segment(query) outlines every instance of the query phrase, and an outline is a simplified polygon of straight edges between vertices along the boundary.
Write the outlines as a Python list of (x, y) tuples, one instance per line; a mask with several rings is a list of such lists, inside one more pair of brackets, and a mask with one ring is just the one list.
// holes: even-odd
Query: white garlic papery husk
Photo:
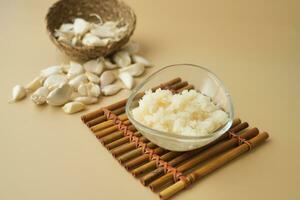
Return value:
[(62, 109), (63, 109), (64, 112), (70, 114), (76, 113), (81, 111), (85, 109), (85, 105), (83, 103), (79, 102), (70, 102), (66, 104), (65, 104)]
[(44, 77), (40, 76), (37, 76), (37, 77), (33, 79), (30, 83), (25, 86), (27, 87), (25, 87), (28, 92), (33, 92), (39, 88), (43, 85)]
[(98, 37), (92, 34), (88, 33), (87, 35), (86, 33), (82, 40), (82, 44), (88, 46), (106, 46), (108, 44), (109, 40), (105, 39), (101, 39)]
[(50, 92), (47, 97), (47, 100), (46, 100), (49, 105), (55, 106), (59, 106), (63, 105), (69, 101), (73, 90), (71, 86), (67, 84), (62, 84), (62, 85), (55, 89)]
[(73, 61), (70, 61), (70, 66), (67, 74), (68, 78), (72, 78), (80, 74), (84, 73), (84, 70), (81, 64)]
[(122, 72), (124, 73), (120, 73), (119, 76), (120, 79), (124, 84), (127, 89), (132, 89), (134, 85), (134, 80), (132, 76), (127, 72)]
[(44, 85), (46, 87), (50, 90), (52, 90), (58, 87), (62, 84), (67, 83), (68, 80), (66, 76), (62, 74), (55, 74), (50, 76), (45, 80)]
[(76, 91), (77, 89), (78, 88), (80, 84), (85, 83), (89, 82), (88, 81), (88, 79), (85, 74), (80, 74), (82, 75), (79, 75), (75, 77), (69, 81), (69, 85), (72, 86)]
[(17, 85), (13, 87), (12, 92), (12, 100), (9, 102), (13, 101), (15, 102), (21, 100), (26, 97), (26, 91), (24, 87), (20, 85)]
[(140, 49), (140, 45), (136, 42), (131, 41), (127, 43), (122, 49), (130, 53), (130, 54), (134, 54), (138, 53)]
[(117, 93), (122, 89), (119, 85), (114, 84), (110, 84), (112, 85), (108, 85), (101, 88), (103, 89), (101, 90), (104, 95), (107, 96), (113, 95)]
[(75, 97), (74, 101), (83, 103), (83, 104), (87, 105), (94, 104), (98, 102), (98, 98), (97, 97), (85, 96), (81, 96), (76, 98)]
[(91, 27), (90, 23), (85, 20), (81, 18), (76, 18), (74, 21), (73, 26), (73, 30), (76, 36), (77, 35), (82, 35), (89, 31)]
[(136, 77), (142, 75), (144, 73), (145, 69), (144, 65), (140, 63), (136, 63), (134, 64), (133, 64), (127, 67), (119, 69), (120, 74), (121, 73), (124, 72), (128, 72), (131, 76)]
[(149, 61), (143, 57), (138, 55), (132, 55), (132, 59), (134, 63), (140, 63), (144, 65), (146, 67), (151, 67), (151, 65)]
[(74, 38), (74, 34), (71, 32), (64, 33), (59, 31), (60, 30), (56, 30), (55, 35), (56, 36), (58, 41), (60, 41), (64, 42), (68, 44), (70, 44), (74, 43), (73, 38)]
[(131, 64), (131, 60), (130, 55), (127, 51), (120, 51), (116, 53), (113, 56), (113, 60), (118, 66), (122, 67), (126, 67), (130, 65)]
[(42, 104), (46, 103), (47, 97), (50, 91), (49, 91), (47, 87), (41, 87), (38, 89), (32, 94), (31, 99), (34, 103), (38, 105), (42, 105)]
[(96, 36), (102, 38), (108, 38), (108, 37), (112, 38), (116, 36), (117, 35), (117, 31), (118, 27), (116, 26), (120, 23), (118, 22), (109, 21), (102, 24), (95, 24), (95, 28), (91, 29), (91, 33)]
[(112, 83), (116, 80), (116, 78), (113, 72), (109, 71), (106, 71), (102, 73), (100, 77), (100, 83), (101, 87), (108, 85)]
[(41, 71), (40, 75), (45, 78), (46, 78), (51, 75), (56, 74), (64, 73), (63, 72), (62, 67), (60, 66), (53, 66), (49, 67)]
[(96, 75), (90, 72), (86, 72), (85, 74), (90, 82), (96, 83), (99, 84), (100, 82), (100, 78)]
[(118, 68), (118, 65), (117, 65), (113, 63), (108, 59), (104, 59), (103, 61), (104, 63), (105, 69), (109, 69), (110, 70)]
[(83, 64), (84, 68), (87, 72), (89, 72), (93, 73), (97, 75), (100, 75), (104, 69), (104, 65), (101, 59), (94, 59), (96, 60), (91, 60), (86, 62), (86, 63)]

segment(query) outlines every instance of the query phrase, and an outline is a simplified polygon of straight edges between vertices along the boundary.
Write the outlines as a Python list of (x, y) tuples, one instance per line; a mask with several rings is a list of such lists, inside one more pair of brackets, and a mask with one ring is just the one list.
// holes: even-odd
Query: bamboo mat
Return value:
[[(131, 123), (128, 119), (125, 112), (125, 106), (128, 99), (125, 99), (116, 103), (87, 114), (82, 116), (82, 120), (89, 128), (96, 137), (118, 161), (124, 167), (145, 186), (149, 187), (153, 191), (157, 193), (161, 199), (168, 199), (195, 182), (205, 176), (226, 164), (237, 157), (249, 151), (265, 141), (270, 136), (265, 132), (261, 132), (256, 128), (249, 128), (248, 122), (243, 122), (239, 119), (235, 119), (229, 131), (216, 141), (202, 148), (185, 152), (175, 152), (164, 149), (154, 144), (141, 135)], [(193, 86), (179, 78), (175, 78), (152, 89), (154, 90), (158, 88), (168, 89), (174, 92), (180, 92), (187, 89), (193, 89)]]

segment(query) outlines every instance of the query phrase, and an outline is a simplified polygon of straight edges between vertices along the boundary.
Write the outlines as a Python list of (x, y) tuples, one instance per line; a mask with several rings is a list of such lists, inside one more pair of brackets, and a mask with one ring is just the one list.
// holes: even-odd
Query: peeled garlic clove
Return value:
[(89, 94), (87, 84), (81, 83), (78, 88), (77, 91), (78, 89), (78, 94), (82, 96), (88, 96), (88, 92)]
[(92, 34), (90, 34), (89, 33), (85, 35), (82, 40), (82, 44), (86, 45), (87, 46), (106, 46), (108, 44), (109, 40), (103, 40), (96, 36)]
[(75, 89), (77, 89), (81, 83), (85, 83), (88, 82), (87, 76), (84, 74), (80, 74), (82, 75), (79, 75), (75, 77), (69, 81), (69, 85), (73, 87)]
[(143, 57), (138, 55), (132, 55), (132, 59), (134, 62), (135, 63), (140, 63), (147, 67), (149, 66), (150, 68), (151, 65), (149, 61)]
[(38, 105), (40, 105), (46, 103), (47, 97), (49, 93), (49, 91), (47, 87), (41, 87), (35, 91), (32, 95), (31, 97), (32, 101)]
[(64, 33), (73, 31), (73, 24), (69, 23), (64, 23), (60, 26), (59, 31), (60, 31)]
[(114, 95), (115, 94), (119, 92), (122, 88), (120, 86), (113, 84), (112, 85), (108, 85), (103, 87), (102, 89), (102, 93), (106, 96)]
[(127, 89), (132, 89), (132, 88), (134, 85), (134, 80), (132, 76), (127, 72), (122, 72), (124, 73), (120, 73), (119, 76), (120, 79), (124, 84)]
[(70, 66), (67, 74), (68, 78), (72, 78), (78, 75), (83, 73), (84, 71), (84, 70), (81, 64), (78, 63), (73, 61), (70, 61)]
[(78, 112), (79, 112), (85, 109), (85, 105), (83, 103), (79, 102), (70, 102), (68, 103), (63, 106), (63, 110), (65, 113), (72, 114)]
[(105, 71), (105, 73), (104, 71), (100, 77), (100, 83), (101, 87), (108, 85), (112, 83), (116, 80), (116, 78), (113, 72), (109, 71)]
[(93, 29), (91, 29), (91, 33), (96, 36), (102, 38), (112, 37), (111, 38), (116, 36), (116, 25), (108, 24), (107, 22), (101, 25), (95, 25), (97, 26)]
[(89, 72), (99, 75), (101, 74), (104, 68), (104, 65), (102, 61), (98, 59), (94, 59), (96, 60), (92, 60), (88, 61), (83, 65), (85, 70), (88, 72)]
[(55, 74), (59, 74), (63, 72), (62, 69), (62, 67), (60, 66), (51, 66), (53, 67), (49, 67), (41, 71), (40, 75), (45, 78), (51, 75)]
[(79, 102), (80, 102), (86, 105), (93, 104), (94, 104), (98, 102), (98, 98), (96, 97), (85, 96), (81, 97), (78, 97), (74, 99), (74, 101)]
[(114, 64), (109, 60), (108, 59), (104, 59), (104, 62), (103, 60), (105, 68), (110, 70), (113, 69), (119, 68), (118, 67), (118, 65)]
[(138, 52), (140, 49), (140, 45), (136, 42), (130, 42), (126, 44), (122, 49), (130, 53), (130, 54), (134, 54), (138, 53)]
[(28, 92), (33, 92), (38, 89), (38, 88), (42, 86), (44, 79), (44, 77), (40, 76), (38, 76), (32, 80), (29, 84), (28, 83), (26, 87), (25, 87)]
[(101, 93), (101, 91), (99, 85), (93, 84), (94, 83), (90, 83), (87, 85), (88, 89), (88, 96), (98, 97)]
[(73, 27), (73, 28), (75, 35), (82, 35), (87, 32), (88, 32), (91, 26), (90, 23), (85, 20), (81, 18), (77, 18), (74, 20)]
[(113, 56), (113, 60), (118, 66), (122, 67), (126, 67), (130, 65), (131, 64), (131, 60), (130, 55), (127, 51), (121, 50), (123, 51), (120, 51), (114, 54)]
[(58, 87), (62, 84), (67, 82), (68, 80), (66, 76), (61, 74), (55, 74), (50, 76), (45, 80), (44, 85), (46, 87), (50, 90), (51, 90)]
[(139, 76), (143, 74), (145, 69), (144, 65), (140, 63), (136, 63), (134, 64), (133, 64), (127, 67), (119, 69), (120, 74), (121, 73), (124, 72), (128, 72), (130, 75), (134, 77)]
[(99, 84), (100, 82), (100, 78), (96, 75), (92, 73), (88, 72), (85, 73), (89, 81), (95, 83)]
[(66, 103), (70, 100), (71, 95), (73, 91), (72, 87), (71, 86), (67, 84), (63, 84), (49, 93), (46, 100), (49, 105), (56, 106), (60, 106)]
[(26, 96), (26, 91), (24, 87), (20, 85), (17, 85), (13, 87), (12, 94), (12, 101), (16, 102), (17, 101), (18, 101), (22, 99)]

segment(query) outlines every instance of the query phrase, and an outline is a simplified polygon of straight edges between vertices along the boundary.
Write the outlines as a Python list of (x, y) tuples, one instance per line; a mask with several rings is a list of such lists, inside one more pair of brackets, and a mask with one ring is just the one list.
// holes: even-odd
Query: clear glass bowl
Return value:
[[(234, 111), (231, 96), (221, 80), (213, 73), (207, 69), (203, 67), (191, 64), (177, 64), (168, 66), (161, 69), (151, 75), (135, 89), (134, 89), (127, 102), (126, 109), (126, 113), (129, 119), (139, 132), (152, 142), (166, 149), (176, 151), (187, 151), (202, 147), (212, 142), (221, 136), (227, 131), (228, 131), (233, 121)], [(183, 136), (157, 130), (153, 129), (142, 124), (135, 120), (132, 114), (132, 110), (138, 105), (138, 101), (142, 97), (141, 93), (152, 88), (177, 77), (181, 77), (182, 81), (186, 81), (190, 84), (194, 86), (195, 89), (205, 95), (211, 97), (212, 101), (229, 114), (229, 121), (222, 127), (207, 136)]]

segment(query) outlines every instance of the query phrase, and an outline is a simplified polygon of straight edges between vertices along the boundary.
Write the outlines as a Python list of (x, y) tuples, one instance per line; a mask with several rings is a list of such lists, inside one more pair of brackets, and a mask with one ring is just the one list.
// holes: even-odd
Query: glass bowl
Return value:
[[(154, 73), (134, 89), (127, 102), (126, 107), (126, 113), (128, 118), (140, 133), (153, 143), (163, 148), (174, 151), (187, 151), (202, 147), (212, 142), (224, 134), (231, 126), (233, 121), (234, 111), (231, 96), (221, 80), (213, 73), (207, 69), (203, 67), (191, 64), (177, 64), (168, 66), (161, 69)], [(225, 125), (207, 136), (184, 136), (156, 130), (144, 125), (134, 119), (132, 112), (132, 109), (138, 106), (138, 102), (142, 97), (143, 92), (170, 80), (179, 77), (183, 80), (181, 81), (186, 81), (190, 84), (193, 85), (196, 90), (207, 96), (211, 97), (212, 101), (229, 114), (229, 120)]]

